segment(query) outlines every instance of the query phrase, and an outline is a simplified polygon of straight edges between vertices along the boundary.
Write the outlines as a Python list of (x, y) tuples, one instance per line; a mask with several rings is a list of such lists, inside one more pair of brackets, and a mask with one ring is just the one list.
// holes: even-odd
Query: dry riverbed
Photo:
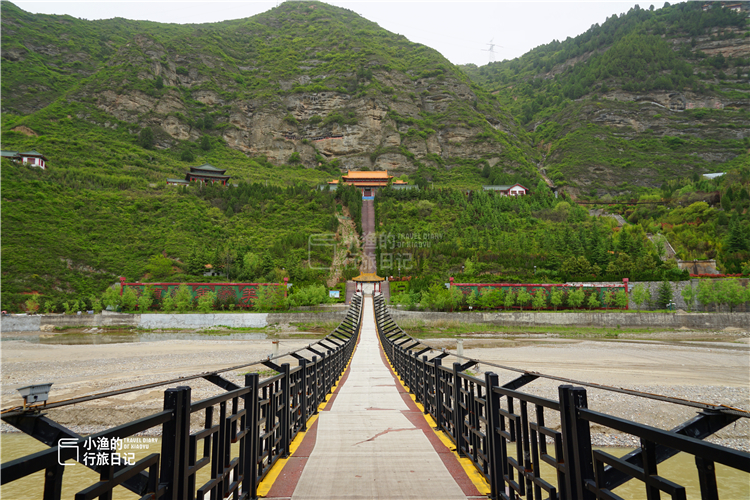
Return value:
[[(750, 338), (746, 331), (718, 332), (652, 332), (647, 336), (611, 339), (570, 338), (544, 334), (518, 335), (464, 334), (464, 355), (488, 362), (479, 365), (479, 372), (496, 371), (502, 383), (517, 377), (518, 373), (491, 366), (490, 363), (577, 380), (750, 410)], [(16, 388), (28, 384), (53, 382), (51, 400), (55, 401), (207, 372), (260, 360), (272, 353), (272, 339), (236, 339), (231, 336), (202, 335), (144, 342), (86, 344), (39, 343), (38, 334), (2, 332), (2, 409), (22, 404)], [(162, 407), (163, 390), (184, 383), (167, 386), (121, 395), (48, 411), (50, 417), (80, 433), (91, 433), (159, 411)], [(589, 406), (593, 409), (668, 430), (696, 415), (697, 409), (591, 388), (588, 392)], [(730, 447), (750, 451), (750, 421), (742, 419), (709, 439)], [(537, 379), (520, 390), (555, 400), (560, 380)], [(608, 446), (637, 446), (633, 440), (601, 428), (593, 428), (597, 444)], [(200, 378), (186, 382), (192, 387), (193, 401), (222, 393), (222, 389)], [(260, 371), (262, 376), (271, 374), (262, 364), (228, 371), (223, 377), (240, 384), (248, 371)], [(305, 346), (315, 339), (281, 338), (280, 353), (288, 352)], [(454, 351), (456, 338), (431, 338), (424, 341), (429, 345)], [(554, 427), (559, 425), (550, 414), (547, 425)], [(280, 360), (295, 365), (294, 357)], [(12, 427), (2, 424), (2, 431), (12, 431)]]

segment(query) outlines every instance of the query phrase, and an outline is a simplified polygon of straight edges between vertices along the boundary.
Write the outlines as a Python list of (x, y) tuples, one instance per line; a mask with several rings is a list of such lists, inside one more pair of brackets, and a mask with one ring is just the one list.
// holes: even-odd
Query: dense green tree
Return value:
[(660, 284), (657, 290), (656, 305), (661, 309), (665, 309), (672, 302), (673, 296), (673, 291), (671, 283), (668, 280), (664, 279)]
[(650, 294), (649, 290), (643, 283), (639, 283), (633, 287), (632, 292), (632, 299), (635, 304), (638, 311), (650, 300)]
[(621, 309), (625, 309), (628, 305), (629, 299), (627, 292), (626, 293), (624, 289), (620, 289), (615, 295), (614, 301), (616, 306)]
[(543, 288), (537, 288), (534, 293), (532, 301), (532, 306), (537, 310), (541, 310), (547, 306), (547, 295), (548, 297), (547, 291)]
[(598, 308), (599, 308), (601, 304), (599, 300), (595, 291), (593, 291), (589, 296), (587, 302), (588, 307), (589, 305), (589, 309)]
[(697, 298), (706, 311), (710, 305), (717, 302), (717, 298), (716, 291), (714, 288), (713, 280), (707, 279), (703, 279), (699, 281), (697, 289)]
[(200, 144), (200, 148), (205, 151), (207, 151), (211, 150), (211, 144), (209, 136), (205, 135), (201, 138)]
[(688, 312), (691, 312), (694, 305), (695, 300), (696, 296), (696, 292), (692, 285), (693, 284), (689, 284), (685, 286), (681, 292), (681, 295), (685, 301)]
[(160, 254), (156, 254), (151, 257), (146, 268), (147, 272), (150, 273), (152, 280), (159, 280), (164, 279), (170, 276), (174, 273), (172, 261)]
[(519, 288), (516, 298), (516, 301), (523, 311), (524, 306), (530, 302), (531, 302), (532, 298), (527, 289), (523, 286)]
[(584, 303), (585, 297), (585, 293), (582, 287), (580, 287), (568, 293), (567, 299), (569, 304), (574, 308), (579, 308)]
[(563, 290), (558, 287), (553, 287), (550, 296), (550, 301), (553, 306), (555, 310), (564, 303), (565, 294)]
[(154, 145), (155, 140), (153, 130), (149, 127), (144, 127), (140, 132), (138, 138), (138, 144), (145, 149), (152, 149)]

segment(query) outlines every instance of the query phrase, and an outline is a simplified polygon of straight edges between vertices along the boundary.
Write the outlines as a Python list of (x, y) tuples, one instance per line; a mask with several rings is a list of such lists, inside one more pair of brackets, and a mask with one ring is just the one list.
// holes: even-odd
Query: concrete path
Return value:
[(363, 252), (364, 256), (360, 270), (363, 273), (375, 273), (377, 268), (376, 261), (376, 248), (377, 244), (375, 228), (374, 213), (374, 200), (367, 199), (362, 201), (362, 211), (361, 215), (362, 231), (364, 238)]
[(391, 371), (380, 348), (374, 322), (372, 297), (366, 296), (364, 303), (364, 322), (360, 340), (345, 378), (272, 488), (266, 498), (319, 499), (443, 499), (483, 498), (471, 482), (452, 452), (443, 445), (429, 426), (421, 413)]

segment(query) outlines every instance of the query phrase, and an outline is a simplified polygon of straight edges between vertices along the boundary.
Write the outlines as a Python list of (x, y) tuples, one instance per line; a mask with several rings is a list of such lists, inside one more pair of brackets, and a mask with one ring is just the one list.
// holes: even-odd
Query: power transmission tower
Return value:
[(489, 61), (490, 63), (495, 61), (495, 57), (494, 56), (498, 53), (494, 51), (495, 47), (502, 48), (504, 47), (494, 44), (494, 37), (490, 42), (485, 45), (490, 45), (490, 49), (482, 49), (482, 51), (486, 51), (489, 52)]

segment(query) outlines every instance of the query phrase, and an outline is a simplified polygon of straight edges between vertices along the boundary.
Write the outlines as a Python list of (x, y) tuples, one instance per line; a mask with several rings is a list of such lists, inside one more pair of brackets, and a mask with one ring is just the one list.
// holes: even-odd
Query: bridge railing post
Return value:
[(408, 350), (406, 353), (407, 358), (407, 384), (409, 388), (409, 393), (414, 394), (415, 390), (414, 383), (415, 385), (414, 374), (414, 356), (412, 350)]
[(333, 352), (329, 349), (326, 354), (326, 366), (325, 375), (326, 373), (325, 381), (327, 390), (327, 394), (331, 394), (333, 387), (333, 371), (334, 367), (332, 365), (333, 361)]
[(461, 440), (462, 432), (462, 426), (463, 422), (460, 402), (461, 392), (460, 370), (461, 364), (457, 362), (454, 362), (453, 367), (453, 399), (452, 410), (454, 437), (456, 446), (456, 450), (459, 456), (464, 456)]
[(187, 464), (188, 454), (187, 446), (190, 430), (190, 402), (191, 388), (186, 386), (167, 389), (164, 396), (164, 410), (172, 410), (172, 418), (163, 424), (162, 431), (161, 464), (161, 473), (160, 482), (166, 489), (164, 498), (175, 500), (183, 498), (187, 491)]
[(421, 366), (422, 394), (422, 402), (424, 409), (424, 414), (429, 414), (429, 401), (428, 397), (429, 393), (430, 379), (428, 371), (428, 357), (423, 355), (422, 359)]
[(560, 413), (561, 423), (561, 431), (563, 435), (563, 455), (566, 466), (565, 475), (565, 490), (568, 500), (589, 500), (594, 498), (593, 494), (585, 488), (585, 479), (593, 479), (593, 462), (589, 422), (578, 417), (578, 408), (587, 408), (587, 402), (586, 389), (569, 385), (560, 385), (559, 390)]
[(259, 430), (258, 427), (258, 391), (259, 373), (250, 373), (245, 376), (245, 386), (250, 388), (249, 392), (243, 396), (246, 415), (246, 431), (244, 445), (245, 445), (242, 492), (248, 492), (247, 499), (253, 499), (257, 497), (258, 453)]
[(300, 380), (301, 390), (300, 400), (301, 416), (301, 423), (303, 432), (307, 430), (308, 408), (308, 388), (307, 365), (307, 359), (299, 359), (300, 370), (301, 374)]
[(313, 414), (318, 414), (319, 399), (318, 378), (318, 370), (319, 364), (317, 356), (313, 356), (312, 359), (313, 370), (312, 377), (312, 382), (313, 402), (314, 406), (313, 410)]
[(434, 397), (435, 399), (434, 404), (435, 418), (437, 429), (442, 429), (443, 394), (442, 373), (442, 360), (438, 358), (434, 360), (435, 378)]
[(491, 489), (490, 498), (494, 500), (498, 498), (498, 492), (504, 491), (503, 472), (503, 460), (501, 450), (497, 439), (504, 439), (498, 436), (496, 430), (498, 428), (500, 416), (500, 397), (494, 393), (493, 388), (499, 386), (498, 378), (497, 374), (490, 372), (485, 372), (486, 394), (486, 404), (487, 426), (486, 432), (488, 449), (487, 450), (488, 470), (490, 478), (490, 487)]
[(290, 383), (290, 366), (288, 362), (281, 365), (283, 375), (282, 380), (282, 400), (283, 408), (281, 416), (282, 446), (282, 451), (281, 455), (285, 458), (289, 456), (290, 450), (291, 418), (291, 406)]

